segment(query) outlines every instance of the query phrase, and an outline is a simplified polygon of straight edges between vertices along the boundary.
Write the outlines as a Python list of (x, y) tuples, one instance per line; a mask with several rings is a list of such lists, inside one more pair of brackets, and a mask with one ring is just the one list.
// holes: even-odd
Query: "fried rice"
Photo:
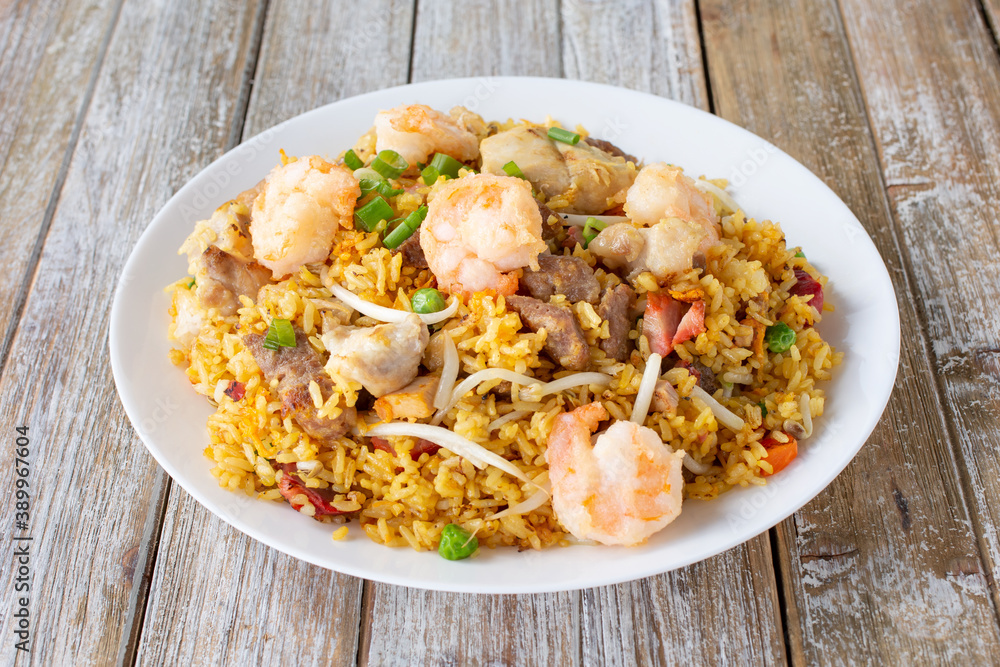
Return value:
[[(293, 418), (283, 414), (282, 404), (242, 339), (249, 333), (265, 334), (273, 318), (286, 319), (303, 332), (316, 353), (324, 354), (324, 318), (339, 318), (357, 327), (378, 323), (339, 304), (330, 287), (339, 284), (370, 303), (410, 312), (413, 291), (438, 284), (431, 270), (404, 265), (403, 256), (383, 246), (380, 232), (338, 228), (327, 262), (307, 264), (291, 275), (261, 288), (256, 300), (242, 295), (236, 314), (226, 316), (211, 308), (200, 308), (201, 326), (193, 340), (172, 350), (172, 361), (186, 373), (194, 389), (217, 407), (207, 424), (209, 470), (221, 487), (264, 501), (291, 502), (300, 512), (328, 524), (336, 540), (359, 528), (374, 542), (423, 550), (436, 550), (443, 528), (454, 523), (475, 534), (481, 546), (539, 549), (578, 542), (560, 523), (548, 499), (530, 511), (490, 517), (529, 498), (548, 479), (547, 440), (558, 415), (596, 401), (616, 420), (629, 420), (651, 350), (640, 318), (629, 331), (632, 350), (625, 362), (608, 357), (599, 344), (609, 337), (609, 325), (586, 300), (570, 303), (558, 293), (550, 301), (573, 311), (589, 346), (590, 369), (612, 377), (608, 386), (586, 385), (536, 399), (515, 387), (498, 392), (499, 379), (484, 382), (446, 411), (439, 424), (509, 461), (533, 481), (529, 484), (489, 465), (483, 469), (445, 447), (427, 447), (415, 437), (393, 436), (376, 441), (364, 434), (377, 419), (360, 384), (335, 377), (329, 397), (310, 385), (310, 396), (321, 417), (335, 418), (345, 406), (359, 409), (357, 428), (334, 439), (321, 440), (307, 434)], [(794, 290), (797, 268), (825, 285), (826, 280), (797, 248), (789, 247), (778, 223), (748, 219), (713, 193), (711, 200), (720, 219), (720, 242), (706, 253), (704, 269), (693, 268), (664, 282), (646, 271), (631, 282), (639, 300), (650, 290), (701, 294), (705, 305), (703, 332), (675, 347), (678, 362), (662, 376), (676, 388), (679, 400), (675, 411), (650, 411), (643, 422), (670, 448), (686, 452), (684, 502), (707, 502), (732, 488), (765, 484), (772, 471), (765, 440), (787, 442), (791, 433), (803, 441), (824, 411), (825, 395), (821, 385), (843, 356), (824, 341), (814, 325), (822, 315)], [(486, 369), (507, 369), (545, 382), (572, 374), (544, 354), (547, 331), (528, 331), (502, 295), (487, 291), (461, 296), (457, 314), (435, 330), (429, 349), (446, 334), (457, 345), (461, 377)], [(418, 177), (397, 179), (404, 192), (387, 200), (400, 218), (418, 209), (441, 182), (429, 187)], [(726, 427), (698, 390), (699, 369), (708, 369), (720, 382), (711, 397), (744, 423), (738, 432)], [(192, 278), (187, 276), (167, 288), (171, 296), (171, 337), (179, 338), (180, 312), (191, 307)], [(303, 489), (320, 490), (339, 514), (318, 516), (307, 492), (292, 497), (281, 491), (281, 479), (293, 473)], [(579, 258), (592, 268), (602, 291), (623, 281), (580, 244), (560, 251)], [(783, 353), (769, 352), (762, 341), (764, 329), (781, 321), (795, 332), (795, 342)], [(367, 162), (374, 152), (374, 134), (368, 134), (354, 148)], [(519, 125), (510, 121), (490, 127), (495, 132)], [(206, 247), (210, 234), (194, 241)], [(710, 181), (724, 190), (725, 181)]]

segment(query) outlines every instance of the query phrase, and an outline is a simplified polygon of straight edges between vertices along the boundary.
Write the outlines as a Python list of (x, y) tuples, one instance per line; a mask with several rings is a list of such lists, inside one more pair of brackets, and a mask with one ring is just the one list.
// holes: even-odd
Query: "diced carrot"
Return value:
[(754, 357), (759, 360), (764, 360), (766, 356), (764, 349), (764, 339), (766, 332), (766, 326), (762, 323), (752, 317), (748, 317), (741, 321), (741, 325), (750, 327), (754, 330), (752, 346)]
[(766, 476), (772, 475), (778, 473), (790, 464), (797, 457), (797, 442), (795, 438), (788, 436), (790, 442), (784, 443), (778, 443), (773, 437), (767, 437), (760, 442), (767, 450), (767, 455), (764, 459), (772, 466), (772, 473), (762, 473)]

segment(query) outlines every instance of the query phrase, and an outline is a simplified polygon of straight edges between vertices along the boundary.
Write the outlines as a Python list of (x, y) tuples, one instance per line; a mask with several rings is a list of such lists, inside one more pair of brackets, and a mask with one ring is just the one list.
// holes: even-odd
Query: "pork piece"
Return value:
[(638, 164), (637, 158), (627, 153), (612, 143), (607, 141), (598, 139), (591, 137), (587, 137), (582, 140), (583, 142), (608, 154), (614, 157), (619, 157), (634, 164)]
[(539, 271), (533, 271), (529, 268), (525, 268), (522, 283), (534, 298), (545, 301), (555, 294), (563, 294), (572, 302), (585, 301), (594, 305), (598, 303), (600, 292), (600, 286), (587, 262), (577, 257), (570, 256), (542, 254), (538, 256)]
[[(422, 454), (426, 453), (432, 456), (439, 451), (441, 447), (437, 444), (421, 438), (417, 440), (413, 447), (409, 453), (410, 458), (415, 461), (419, 459)], [(393, 456), (397, 456), (395, 449), (387, 440), (376, 436), (371, 438), (371, 443), (374, 448), (390, 453)]]
[(612, 156), (598, 148), (589, 145), (583, 142), (573, 145), (556, 141), (556, 147), (560, 152), (570, 175), (572, 186), (565, 194), (570, 204), (564, 209), (567, 213), (590, 214), (599, 214), (620, 203), (621, 194), (631, 186), (636, 177), (635, 168), (629, 166), (624, 159)]
[(411, 382), (417, 375), (418, 368), (429, 340), (427, 327), (416, 314), (411, 313), (402, 322), (383, 324), (371, 327), (338, 326), (323, 334), (322, 340), (331, 357), (325, 367), (331, 375), (335, 374), (348, 380), (359, 382), (376, 398), (402, 388)]
[(336, 509), (332, 504), (335, 495), (330, 489), (308, 488), (300, 481), (295, 464), (291, 463), (279, 466), (284, 473), (278, 484), (278, 490), (295, 511), (300, 511), (304, 505), (303, 497), (315, 508), (314, 518), (322, 516), (331, 516), (351, 513)]
[(259, 289), (271, 281), (272, 276), (270, 271), (256, 262), (247, 262), (212, 245), (207, 247), (201, 257), (204, 273), (198, 271), (197, 292), (200, 303), (205, 308), (217, 308), (223, 316), (235, 315), (240, 305), (239, 296), (246, 296), (256, 301)]
[(642, 333), (646, 336), (651, 351), (665, 357), (671, 353), (675, 346), (674, 339), (679, 325), (683, 317), (685, 304), (671, 298), (668, 294), (660, 292), (649, 292), (647, 296), (647, 304), (643, 319)]
[(374, 410), (383, 421), (412, 418), (419, 419), (430, 417), (435, 413), (433, 402), (439, 379), (437, 376), (424, 376), (418, 378), (399, 390), (383, 395), (375, 401)]
[(584, 142), (572, 145), (548, 139), (546, 128), (519, 126), (484, 139), (480, 145), (483, 172), (502, 175), (504, 165), (512, 161), (516, 163), (528, 181), (549, 199), (559, 197), (561, 210), (568, 213), (599, 214), (615, 205), (614, 199), (619, 198), (635, 179), (636, 171), (623, 158), (612, 155), (599, 148)]
[(686, 361), (679, 361), (674, 367), (686, 368), (690, 374), (696, 377), (696, 383), (706, 392), (711, 395), (719, 389), (720, 385), (715, 374), (711, 369), (697, 361), (688, 362)]
[(675, 414), (679, 398), (675, 388), (667, 380), (659, 379), (655, 385), (651, 404), (653, 412)]
[(419, 239), (419, 233), (414, 233), (405, 241), (392, 251), (393, 254), (402, 253), (403, 257), (402, 262), (404, 266), (409, 266), (420, 270), (429, 268)]
[(569, 171), (554, 142), (547, 137), (545, 128), (519, 126), (484, 139), (480, 144), (483, 172), (504, 175), (503, 166), (513, 160), (526, 178), (538, 190), (550, 198), (563, 193), (570, 187), (571, 181)]
[(584, 334), (571, 311), (529, 297), (513, 295), (505, 298), (508, 308), (518, 313), (526, 326), (535, 332), (543, 328), (546, 330), (545, 350), (551, 358), (564, 368), (577, 371), (586, 369), (589, 363), (589, 348)]
[(670, 218), (650, 227), (637, 228), (626, 222), (610, 225), (600, 232), (589, 245), (589, 249), (611, 270), (624, 268), (631, 281), (641, 272), (648, 271), (661, 280), (693, 268), (695, 257), (704, 260), (702, 245), (712, 240), (704, 228), (698, 224), (675, 218)]
[(631, 328), (631, 324), (628, 314), (635, 302), (636, 296), (633, 290), (625, 284), (619, 284), (618, 286), (605, 290), (598, 308), (598, 315), (609, 323), (609, 338), (600, 341), (599, 345), (609, 358), (613, 358), (620, 362), (627, 361), (629, 354), (629, 340), (628, 335)]
[(352, 407), (343, 407), (340, 415), (334, 419), (319, 416), (309, 390), (310, 382), (316, 381), (325, 399), (333, 392), (333, 382), (324, 370), (321, 357), (311, 346), (305, 333), (296, 328), (296, 347), (281, 347), (275, 352), (263, 346), (265, 336), (261, 334), (248, 334), (243, 337), (244, 345), (248, 348), (268, 382), (277, 381), (277, 393), (282, 405), (282, 415), (293, 418), (305, 432), (318, 440), (327, 441), (338, 438), (348, 431), (356, 422), (356, 410)]

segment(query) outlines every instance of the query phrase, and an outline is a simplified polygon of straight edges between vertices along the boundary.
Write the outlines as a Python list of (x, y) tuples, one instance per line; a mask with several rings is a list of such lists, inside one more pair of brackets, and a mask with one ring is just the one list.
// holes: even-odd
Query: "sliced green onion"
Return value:
[(761, 409), (762, 413), (762, 419), (767, 417), (766, 416), (768, 415), (768, 411), (767, 409), (764, 401), (762, 401), (758, 403), (758, 405)]
[(449, 524), (442, 529), (438, 550), (440, 555), (449, 560), (459, 560), (467, 558), (474, 554), (478, 548), (478, 540), (470, 532), (455, 524)]
[(386, 235), (383, 244), (390, 249), (395, 249), (408, 238), (417, 230), (427, 214), (427, 206), (422, 206), (404, 218), (400, 219), (398, 224), (390, 234)]
[(396, 152), (391, 150), (382, 150), (371, 163), (371, 168), (387, 179), (394, 179), (399, 177), (409, 166), (407, 161)]
[(794, 256), (797, 257), (801, 258), (805, 258), (805, 257), (804, 253), (800, 250), (796, 252)]
[(411, 298), (411, 306), (414, 312), (421, 314), (429, 314), (441, 311), (447, 306), (444, 298), (438, 290), (434, 288), (423, 288), (416, 291)]
[(793, 329), (783, 322), (779, 322), (766, 328), (765, 335), (765, 340), (771, 352), (776, 353), (784, 353), (794, 345), (797, 339), (797, 335)]
[(196, 278), (192, 277), (186, 282), (185, 287), (190, 290), (194, 287), (196, 283)]
[(580, 135), (576, 133), (557, 127), (552, 127), (548, 129), (547, 135), (550, 139), (572, 145), (576, 145), (580, 140)]
[(594, 217), (588, 217), (583, 229), (584, 244), (584, 248), (587, 248), (590, 242), (603, 230), (607, 227), (608, 223), (600, 220)]
[(387, 248), (394, 249), (408, 239), (416, 231), (405, 224), (405, 221), (401, 221), (389, 234), (384, 237), (383, 243)]
[(523, 172), (514, 161), (511, 161), (502, 166), (504, 172), (509, 176), (527, 180)]
[(382, 197), (376, 197), (355, 211), (355, 220), (356, 226), (361, 228), (368, 232), (374, 231), (379, 222), (383, 220), (388, 220), (392, 218), (393, 212), (391, 207)]
[(364, 166), (364, 162), (360, 158), (351, 148), (344, 155), (344, 164), (352, 170), (356, 170), (361, 168)]
[(271, 322), (264, 339), (263, 346), (268, 349), (275, 351), (282, 347), (296, 347), (296, 336), (291, 322), (287, 319), (274, 318)]
[(429, 186), (433, 185), (438, 179), (440, 175), (439, 171), (433, 165), (429, 165), (422, 169), (421, 174), (426, 185)]
[(394, 189), (385, 179), (374, 179), (363, 178), (359, 182), (361, 188), (362, 198), (374, 190), (385, 197), (393, 197), (403, 193), (404, 189)]
[(434, 167), (437, 171), (439, 175), (443, 175), (452, 178), (457, 178), (459, 170), (465, 166), (462, 163), (447, 155), (442, 153), (436, 153), (429, 164), (429, 166)]
[(425, 205), (410, 213), (403, 221), (403, 224), (415, 231), (420, 225), (426, 217), (429, 208)]

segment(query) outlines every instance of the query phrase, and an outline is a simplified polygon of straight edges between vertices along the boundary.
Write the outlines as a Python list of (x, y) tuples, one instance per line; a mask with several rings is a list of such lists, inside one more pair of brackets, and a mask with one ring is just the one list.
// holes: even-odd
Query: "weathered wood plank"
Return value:
[[(584, 662), (594, 664), (711, 664), (731, 660), (742, 665), (784, 662), (784, 640), (769, 540), (766, 534), (714, 558), (668, 574), (618, 586), (584, 591), (582, 602), (583, 616), (582, 630)], [(650, 2), (606, 3), (571, 1), (562, 4), (564, 61), (567, 76), (621, 85), (654, 93), (705, 109), (709, 108), (694, 3), (681, 0)]]
[[(122, 7), (66, 177), (66, 181), (0, 385), (0, 414), (5, 425), (28, 424), (31, 436), (31, 533), (34, 537), (31, 582), (32, 653), (20, 664), (107, 664), (115, 661), (122, 638), (130, 633), (126, 616), (134, 580), (135, 559), (148, 514), (154, 512), (160, 472), (133, 433), (114, 391), (106, 347), (109, 309), (118, 274), (136, 238), (168, 195), (224, 147), (232, 123), (241, 120), (242, 111), (232, 102), (240, 97), (259, 3), (129, 2)], [(13, 447), (4, 447), (0, 456), (3, 484), (13, 490)], [(13, 610), (13, 577), (3, 577), (4, 608)], [(14, 526), (14, 503), (5, 503), (0, 511), (2, 526)], [(13, 641), (0, 646), (0, 661), (14, 662)], [(11, 615), (4, 614), (3, 635), (12, 638)], [(10, 528), (2, 537), (5, 551), (11, 548)]]
[(0, 367), (5, 358), (17, 324), (17, 311), (22, 305), (57, 194), (75, 138), (74, 134), (87, 101), (97, 65), (103, 56), (107, 38), (117, 14), (117, 2), (94, 3), (83, 0), (43, 0), (39, 2), (8, 2), (0, 6), (0, 115), (5, 120), (0, 128), (0, 208), (5, 241), (0, 246), (0, 264), (6, 268), (0, 275), (0, 336)]
[[(579, 647), (579, 593), (512, 596), (473, 596), (424, 591), (370, 582), (366, 587), (369, 600), (359, 661), (362, 665), (461, 664), (577, 664)], [(473, 75), (508, 74), (559, 76), (560, 72), (559, 19), (556, 1), (518, 4), (516, 12), (506, 3), (493, 0), (457, 3), (441, 0), (419, 2), (415, 25), (412, 77), (413, 81)]]
[(559, 37), (560, 20), (557, 1), (547, 0), (513, 4), (497, 0), (469, 0), (461, 2), (446, 0), (421, 0), (418, 4), (413, 46), (411, 81), (470, 76), (505, 75), (540, 76), (559, 76), (562, 70)]
[[(819, 0), (795, 0), (778, 5), (761, 0), (738, 4), (710, 0), (701, 6), (710, 78), (719, 114), (769, 139), (807, 165), (844, 198), (876, 242), (894, 280), (904, 336), (897, 387), (882, 422), (857, 458), (824, 493), (779, 527), (778, 540), (792, 662), (864, 662), (880, 664), (941, 663), (958, 657), (971, 663), (995, 660), (1000, 644), (997, 626), (939, 398), (915, 297), (921, 292), (906, 274), (910, 263), (893, 223), (862, 98), (836, 4)], [(914, 40), (925, 40), (928, 32), (915, 23), (906, 30), (894, 28), (891, 35), (867, 33), (861, 41), (889, 52), (908, 31)], [(935, 155), (930, 146), (916, 147), (911, 155), (915, 163), (929, 165)], [(854, 60), (861, 69), (880, 67), (872, 52)], [(865, 86), (866, 99), (883, 95), (877, 86)], [(886, 17), (880, 8), (879, 25), (888, 25)]]
[[(144, 664), (270, 664), (276, 656), (293, 657), (296, 664), (351, 664), (356, 658), (363, 581), (304, 563), (255, 541), (223, 523), (174, 484), (171, 490), (137, 662)], [(246, 138), (294, 115), (342, 97), (406, 82), (413, 3), (389, 0), (359, 4), (345, 1), (316, 3), (303, 0), (271, 0), (243, 133)], [(342, 21), (346, 13), (353, 13), (351, 22)], [(382, 54), (378, 59), (370, 56), (376, 48)], [(364, 26), (359, 38), (355, 27)]]
[[(1000, 318), (994, 305), (1000, 297), (1000, 237), (993, 203), (1000, 197), (1000, 111), (1000, 62), (995, 41), (974, 0), (904, 3), (893, 0), (877, 12), (860, 2), (843, 1), (842, 10), (898, 230), (926, 332), (950, 430), (957, 441), (966, 487), (989, 571), (995, 579), (1000, 562)], [(884, 25), (893, 25), (893, 47), (887, 48)], [(1000, 591), (992, 585), (995, 606), (1000, 607)]]

